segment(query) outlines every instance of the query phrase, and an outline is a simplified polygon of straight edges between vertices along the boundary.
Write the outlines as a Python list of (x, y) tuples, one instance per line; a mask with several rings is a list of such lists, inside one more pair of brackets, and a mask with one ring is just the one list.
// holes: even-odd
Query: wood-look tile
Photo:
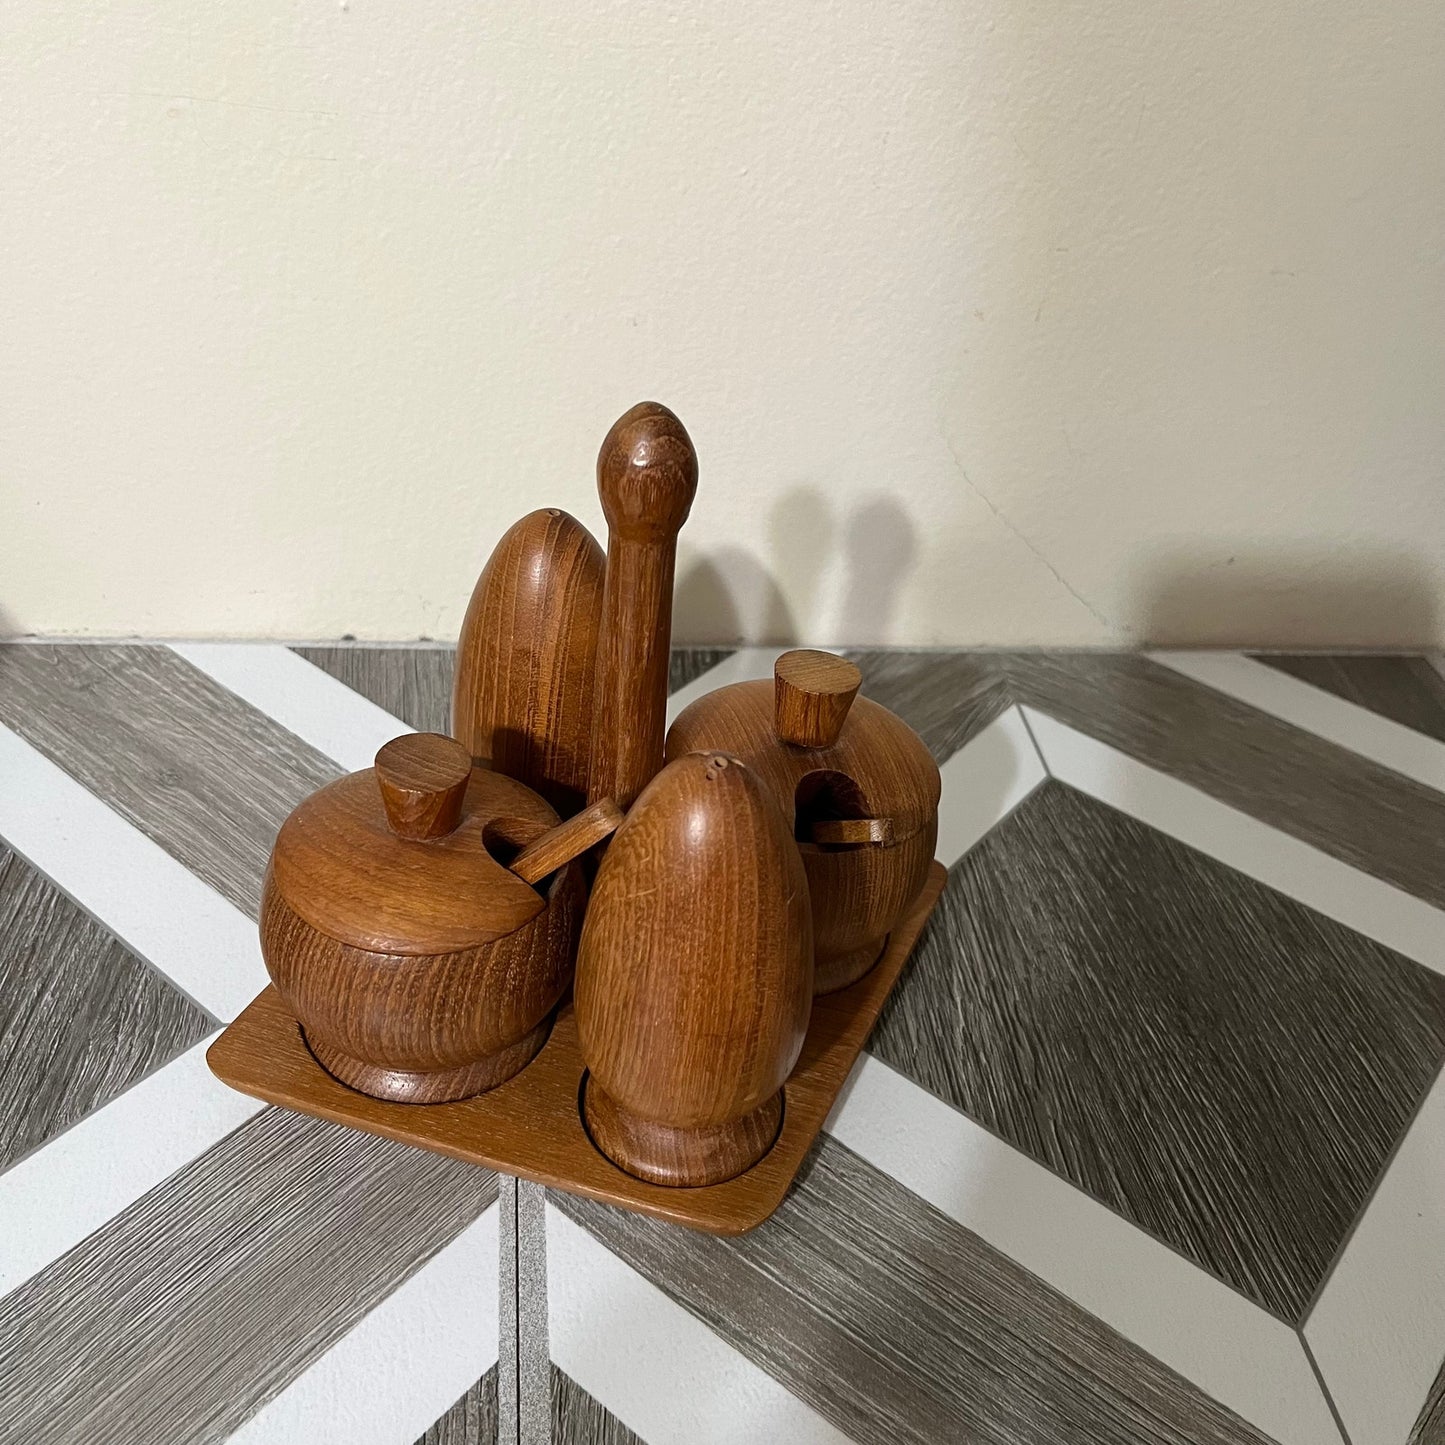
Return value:
[(862, 1445), (930, 1445), (961, 1440), (977, 1445), (1202, 1445), (1263, 1445), (1264, 1436), (992, 1248), (825, 1135), (800, 1181), (771, 1220), (743, 1237), (723, 1240), (675, 1228), (556, 1193), (551, 1201), (743, 1354)]
[(732, 655), (734, 649), (696, 646), (676, 646), (671, 651), (669, 671), (669, 693), (677, 691)]
[(942, 900), (868, 1047), (880, 1058), (1288, 1321), (1297, 1321), (1445, 1056), (1445, 979), (1091, 798), (1048, 782), (956, 865)]
[(647, 1445), (638, 1435), (627, 1427), (556, 1365), (551, 1368), (550, 1383), (551, 1445)]
[(1012, 654), (1002, 657), (1016, 701), (1028, 704), (1360, 869), (1408, 891), (1438, 907), (1445, 907), (1445, 795), (1134, 654)]
[(217, 1025), (214, 1019), (122, 944), (19, 856), (0, 844), (0, 1171), (199, 1041)]
[(416, 1441), (414, 1445), (494, 1445), (498, 1438), (498, 1395), (497, 1368), (493, 1367)]
[(1409, 1437), (1408, 1445), (1445, 1445), (1445, 1367), (1442, 1367), (1422, 1407)]
[[(450, 733), (450, 704), (455, 654), (455, 646), (402, 647), (379, 644), (360, 646), (296, 646), (292, 650), (418, 730)], [(729, 656), (732, 648), (674, 647), (670, 659), (669, 692), (677, 690)]]
[(494, 1174), (277, 1109), (258, 1115), (0, 1302), (0, 1437), (35, 1445), (218, 1441), (251, 1415), (492, 1202), (497, 1191)]
[(261, 877), (278, 826), (301, 798), (339, 774), (333, 763), (163, 647), (139, 645), (66, 645), (0, 644), (0, 719), (238, 907), (257, 917)]
[(1445, 742), (1445, 679), (1426, 656), (1407, 655), (1289, 654), (1250, 654), (1257, 661), (1430, 737)]
[(1011, 705), (1007, 678), (994, 653), (947, 650), (883, 650), (849, 651), (863, 674), (862, 694), (895, 712), (918, 732), (940, 765)]
[(362, 646), (295, 646), (293, 651), (419, 731), (451, 733), (451, 694), (456, 649), (453, 645), (421, 646), (366, 645)]

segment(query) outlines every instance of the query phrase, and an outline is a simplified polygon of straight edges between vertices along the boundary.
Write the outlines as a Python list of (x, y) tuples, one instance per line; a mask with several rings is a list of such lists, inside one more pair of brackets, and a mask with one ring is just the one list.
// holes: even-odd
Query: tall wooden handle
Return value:
[(659, 403), (644, 402), (627, 411), (611, 428), (598, 454), (598, 491), (609, 528), (607, 562), (598, 645), (588, 792), (589, 802), (611, 797), (625, 810), (663, 763), (676, 538), (690, 510), (697, 484), (697, 458), (691, 442), (678, 417)]

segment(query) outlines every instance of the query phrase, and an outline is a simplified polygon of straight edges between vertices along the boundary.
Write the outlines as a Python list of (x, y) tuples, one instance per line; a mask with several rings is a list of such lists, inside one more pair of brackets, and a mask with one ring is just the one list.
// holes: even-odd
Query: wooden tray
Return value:
[(274, 988), (267, 987), (207, 1051), (208, 1066), (227, 1085), (260, 1099), (678, 1224), (721, 1235), (739, 1235), (764, 1221), (780, 1204), (841, 1089), (947, 880), (946, 868), (936, 861), (920, 894), (892, 934), (885, 953), (867, 975), (849, 988), (815, 1000), (810, 1027), (799, 1063), (787, 1083), (782, 1131), (769, 1153), (744, 1174), (718, 1185), (674, 1189), (637, 1180), (616, 1167), (592, 1145), (580, 1117), (579, 1098), (584, 1071), (571, 1004), (563, 1005), (546, 1046), (520, 1074), (492, 1091), (454, 1103), (415, 1105), (380, 1101), (346, 1087), (320, 1068)]

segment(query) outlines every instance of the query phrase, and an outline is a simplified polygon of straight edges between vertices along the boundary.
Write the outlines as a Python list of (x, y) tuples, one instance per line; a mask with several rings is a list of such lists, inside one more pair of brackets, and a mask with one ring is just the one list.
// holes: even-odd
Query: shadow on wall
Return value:
[[(1315, 546), (1267, 547), (1246, 540), (1232, 552), (1212, 542), (1205, 558), (1198, 546), (1181, 545), (1140, 563), (1123, 589), (1125, 617), (1144, 619), (1137, 628), (1121, 627), (1103, 647), (1115, 650), (1160, 646), (1251, 648), (1434, 650), (1445, 623), (1428, 568), (1415, 556), (1395, 549), (1363, 548), (1326, 552)], [(916, 528), (901, 505), (890, 496), (875, 497), (839, 519), (822, 491), (804, 486), (779, 497), (770, 516), (771, 567), (740, 547), (721, 547), (680, 566), (674, 614), (674, 637), (685, 642), (775, 645), (886, 645), (891, 638), (900, 587), (922, 561)], [(806, 613), (824, 618), (823, 629), (799, 636), (798, 618), (776, 579), (780, 574), (794, 578), (792, 595)], [(1058, 646), (1056, 638), (1030, 638), (1033, 646)], [(998, 644), (1006, 639), (979, 638), (975, 646)]]
[[(909, 575), (918, 551), (914, 525), (902, 506), (890, 495), (875, 495), (840, 518), (822, 490), (803, 485), (778, 497), (769, 514), (770, 566), (739, 546), (724, 546), (680, 564), (674, 603), (674, 637), (689, 642), (788, 644), (823, 641), (839, 645), (889, 639), (901, 582)], [(783, 574), (792, 579), (792, 593), (811, 615), (822, 617), (823, 636), (800, 638), (797, 618), (776, 578)]]
[(1144, 635), (1130, 645), (1286, 648), (1434, 648), (1441, 622), (1438, 600), (1431, 587), (1429, 571), (1413, 555), (1390, 549), (1355, 548), (1332, 556), (1317, 548), (1288, 550), (1243, 542), (1236, 553), (1201, 566), (1196, 552), (1185, 547), (1152, 559), (1139, 569), (1128, 614), (1146, 619)]

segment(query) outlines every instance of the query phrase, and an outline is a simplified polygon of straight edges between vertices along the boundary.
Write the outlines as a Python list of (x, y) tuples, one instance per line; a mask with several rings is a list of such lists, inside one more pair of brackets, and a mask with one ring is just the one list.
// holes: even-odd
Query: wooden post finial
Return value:
[(643, 402), (627, 411), (609, 430), (597, 458), (598, 489), (609, 532), (597, 652), (588, 795), (590, 802), (610, 797), (625, 810), (662, 766), (663, 759), (676, 540), (692, 504), (697, 484), (697, 457), (686, 431), (674, 413), (657, 402)]

